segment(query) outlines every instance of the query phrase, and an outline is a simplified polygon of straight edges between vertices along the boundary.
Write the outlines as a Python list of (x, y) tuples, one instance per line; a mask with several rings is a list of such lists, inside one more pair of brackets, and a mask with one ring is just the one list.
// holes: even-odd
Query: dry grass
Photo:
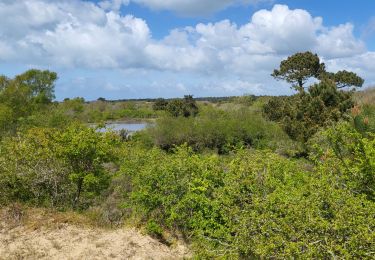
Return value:
[(361, 105), (375, 105), (375, 87), (371, 87), (361, 91), (356, 92), (355, 95), (355, 100)]
[(180, 259), (189, 256), (188, 251), (185, 246), (179, 244), (169, 247), (156, 240), (142, 234), (134, 229), (128, 228), (108, 229), (98, 228), (89, 218), (74, 212), (67, 212), (63, 213), (44, 209), (27, 208), (17, 204), (6, 208), (0, 209), (0, 259)]

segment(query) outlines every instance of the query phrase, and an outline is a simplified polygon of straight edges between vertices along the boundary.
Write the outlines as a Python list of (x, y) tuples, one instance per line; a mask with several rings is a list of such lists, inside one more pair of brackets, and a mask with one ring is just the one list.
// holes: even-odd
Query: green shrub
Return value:
[(206, 108), (198, 117), (192, 118), (182, 118), (165, 117), (158, 120), (155, 127), (148, 130), (156, 145), (166, 150), (171, 150), (176, 145), (180, 145), (186, 143), (196, 151), (202, 151), (206, 149), (216, 150), (220, 154), (226, 154), (235, 147), (240, 147), (265, 148), (276, 149), (281, 145), (289, 142), (288, 138), (278, 126), (274, 123), (266, 121), (262, 116), (245, 108), (237, 110), (224, 111), (216, 109), (212, 109)]
[(220, 157), (216, 155), (202, 155), (196, 154), (186, 146), (182, 146), (171, 154), (165, 153), (158, 149), (130, 151), (123, 155), (123, 166), (117, 178), (124, 178), (130, 187), (124, 192), (124, 206), (131, 210), (133, 215), (147, 226), (153, 223), (153, 227), (164, 227), (177, 234), (182, 233), (186, 239), (192, 243), (198, 257), (203, 258), (314, 258), (370, 258), (374, 256), (372, 251), (375, 241), (375, 203), (344, 185), (333, 169), (327, 170), (331, 165), (313, 167), (281, 157), (269, 152), (263, 152), (240, 150), (228, 157)]
[(198, 114), (199, 110), (197, 105), (195, 101), (191, 95), (185, 95), (183, 99), (174, 99), (170, 101), (165, 105), (165, 109), (171, 116), (175, 117), (179, 117), (181, 116), (186, 117), (195, 116)]
[[(114, 159), (112, 152), (116, 144), (116, 138), (112, 133), (102, 134), (93, 129), (82, 125), (73, 124), (62, 130), (50, 128), (32, 128), (15, 136), (4, 139), (0, 147), (0, 187), (1, 203), (5, 203), (18, 200), (38, 205), (61, 207), (89, 205), (101, 192), (108, 187), (110, 176), (103, 164)], [(84, 203), (79, 200), (84, 197)]]
[(305, 142), (322, 128), (329, 126), (343, 119), (348, 119), (347, 112), (354, 106), (354, 102), (352, 98), (352, 92), (338, 90), (334, 82), (328, 81), (324, 81), (311, 86), (308, 92), (302, 92), (293, 96), (287, 97), (274, 97), (264, 106), (263, 111), (266, 116), (271, 120), (279, 122), (287, 134), (294, 140)]
[(163, 230), (155, 221), (151, 220), (149, 220), (146, 225), (146, 231), (149, 235), (158, 239), (161, 239), (163, 235)]
[(341, 123), (333, 127), (328, 129), (319, 134), (320, 138), (316, 137), (311, 142), (311, 157), (317, 164), (321, 168), (321, 172), (330, 173), (336, 177), (340, 181), (342, 185), (351, 189), (353, 193), (358, 194), (358, 193), (366, 195), (371, 200), (375, 201), (375, 138), (374, 134), (369, 134), (365, 137), (348, 123)]

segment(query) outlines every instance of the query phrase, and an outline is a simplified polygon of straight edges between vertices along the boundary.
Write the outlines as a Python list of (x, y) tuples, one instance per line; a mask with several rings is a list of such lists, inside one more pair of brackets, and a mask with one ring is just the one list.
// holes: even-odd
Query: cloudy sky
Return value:
[(365, 86), (375, 85), (375, 1), (363, 0), (201, 0), (46, 0), (0, 0), (0, 73), (11, 77), (30, 68), (48, 69), (58, 72), (59, 78), (56, 88), (57, 99), (79, 96), (91, 100), (103, 97), (110, 99), (158, 97), (177, 97), (186, 94), (197, 96), (220, 96), (250, 94), (290, 94), (291, 90), (287, 84), (275, 81), (270, 74), (284, 58), (296, 52), (309, 50), (318, 53), (331, 72), (344, 69), (354, 71), (366, 80)]

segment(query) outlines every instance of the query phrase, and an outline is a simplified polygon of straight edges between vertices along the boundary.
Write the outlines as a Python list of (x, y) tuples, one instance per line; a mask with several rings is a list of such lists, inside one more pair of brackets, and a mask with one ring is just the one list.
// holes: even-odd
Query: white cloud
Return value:
[(30, 48), (39, 51), (45, 55), (51, 62), (67, 66), (106, 67), (118, 67), (137, 66), (142, 58), (142, 48), (147, 45), (149, 38), (149, 30), (146, 23), (143, 20), (129, 16), (121, 17), (117, 14), (111, 12), (106, 14), (106, 22), (104, 25), (92, 24), (84, 24), (80, 22), (67, 22), (59, 24), (54, 29), (31, 34), (24, 39), (23, 43)]
[(291, 10), (286, 5), (275, 5), (271, 11), (265, 10), (260, 10), (254, 14), (250, 23), (243, 27), (243, 33), (254, 40), (272, 48), (275, 52), (282, 53), (287, 53), (311, 49), (316, 43), (316, 33), (322, 26), (322, 17), (313, 18), (307, 11), (299, 9)]
[[(350, 23), (329, 27), (324, 26), (322, 17), (312, 17), (307, 11), (299, 9), (290, 10), (286, 5), (276, 5), (270, 10), (261, 10), (254, 13), (249, 22), (243, 25), (238, 25), (228, 20), (174, 29), (163, 39), (159, 40), (154, 38), (145, 20), (129, 15), (122, 15), (118, 11), (122, 4), (128, 4), (125, 0), (111, 1), (103, 1), (96, 5), (90, 2), (75, 0), (52, 1), (42, 0), (8, 1), (0, 0), (0, 62), (16, 62), (68, 68), (106, 68), (123, 70), (136, 75), (144, 71), (156, 71), (161, 74), (166, 73), (188, 73), (190, 78), (186, 77), (184, 81), (179, 82), (180, 90), (189, 88), (189, 82), (194, 78), (200, 77), (199, 84), (209, 87), (216, 85), (216, 91), (228, 92), (231, 87), (235, 93), (240, 91), (261, 93), (260, 89), (270, 91), (265, 84), (274, 84), (270, 74), (283, 58), (298, 51), (312, 50), (323, 56), (326, 62), (333, 70), (345, 68), (360, 72), (361, 76), (375, 79), (372, 73), (374, 54), (367, 51), (364, 43), (353, 36), (353, 27)], [(135, 0), (142, 1), (155, 8), (174, 8), (176, 2), (184, 6), (198, 1), (157, 1)], [(232, 4), (236, 1), (215, 1), (216, 7)], [(206, 4), (204, 10), (212, 9), (214, 1), (199, 1)], [(116, 89), (115, 85), (109, 83), (110, 89)], [(218, 84), (212, 77), (218, 77)]]
[(332, 59), (325, 61), (327, 68), (331, 71), (336, 71), (346, 69), (344, 70), (352, 71), (356, 73), (360, 76), (366, 79), (365, 86), (375, 86), (375, 52), (366, 51), (368, 52), (352, 56), (340, 58)]
[(249, 23), (239, 26), (227, 20), (214, 23), (202, 24), (173, 31), (162, 41), (153, 43), (146, 48), (147, 56), (153, 61), (155, 66), (161, 69), (176, 70), (194, 70), (204, 73), (235, 73), (241, 75), (248, 75), (255, 71), (255, 74), (269, 72), (279, 63), (282, 58), (295, 52), (309, 50), (316, 51), (327, 59), (338, 58), (360, 54), (366, 51), (364, 43), (353, 36), (353, 28), (351, 24), (340, 25), (336, 27), (325, 28), (321, 17), (312, 17), (307, 11), (299, 9), (291, 10), (285, 5), (276, 5), (270, 10), (260, 10), (253, 15)]
[(334, 28), (327, 29), (321, 34), (317, 38), (318, 45), (315, 50), (320, 54), (328, 58), (342, 57), (351, 56), (358, 54), (364, 53), (366, 50), (365, 44), (360, 40), (355, 38), (353, 34), (353, 25), (349, 23), (333, 27)]
[(51, 64), (69, 67), (75, 66), (96, 67), (116, 67), (139, 66), (142, 58), (142, 50), (148, 43), (150, 36), (149, 28), (144, 20), (129, 15), (123, 16), (114, 12), (107, 12), (92, 3), (77, 1), (61, 1), (54, 3), (42, 0), (31, 0), (31, 1), (0, 3), (0, 16), (2, 17), (0, 29), (0, 58), (10, 57), (12, 53), (17, 53), (16, 61), (23, 62), (38, 61), (45, 64)]

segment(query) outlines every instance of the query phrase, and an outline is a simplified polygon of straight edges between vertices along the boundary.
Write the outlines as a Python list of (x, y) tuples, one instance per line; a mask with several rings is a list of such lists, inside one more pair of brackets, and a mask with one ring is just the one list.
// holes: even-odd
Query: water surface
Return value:
[(145, 122), (116, 122), (112, 123), (106, 123), (105, 128), (103, 128), (99, 129), (100, 132), (104, 132), (109, 130), (108, 129), (114, 130), (115, 131), (126, 130), (130, 132), (134, 132), (142, 130), (146, 128), (149, 123)]

